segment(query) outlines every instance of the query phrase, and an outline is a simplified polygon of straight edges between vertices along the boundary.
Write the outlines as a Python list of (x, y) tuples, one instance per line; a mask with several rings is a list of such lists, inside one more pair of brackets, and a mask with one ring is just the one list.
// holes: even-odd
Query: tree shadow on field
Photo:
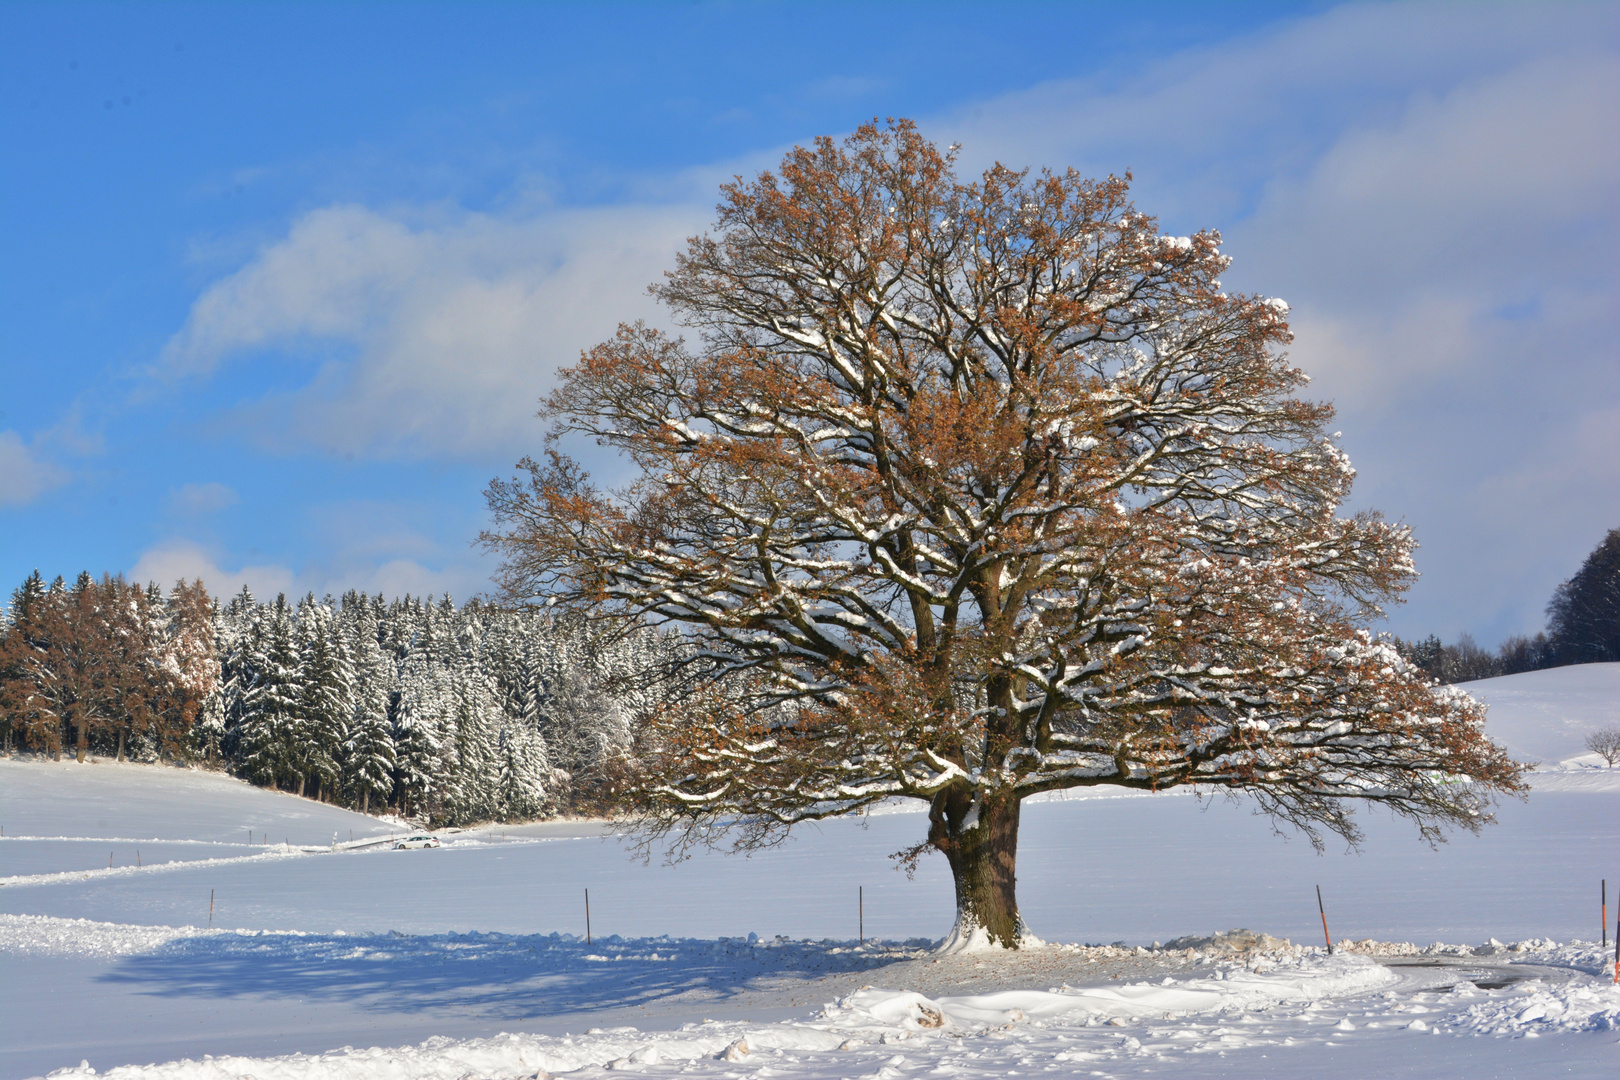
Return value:
[(368, 1011), (391, 1013), (446, 1007), (479, 1012), (497, 1021), (530, 1019), (591, 1010), (643, 1006), (674, 998), (718, 1002), (768, 986), (780, 990), (827, 975), (872, 970), (917, 957), (934, 942), (864, 944), (758, 939), (600, 939), (589, 945), (566, 935), (318, 935), (270, 931), (209, 933), (174, 940), (156, 951), (122, 959), (100, 981), (124, 984), (160, 997), (222, 999), (263, 996), (346, 1003)]

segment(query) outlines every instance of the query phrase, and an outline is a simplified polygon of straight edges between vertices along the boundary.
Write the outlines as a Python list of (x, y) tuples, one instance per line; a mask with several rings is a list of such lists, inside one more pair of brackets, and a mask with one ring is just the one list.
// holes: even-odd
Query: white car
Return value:
[(395, 841), (394, 850), (400, 850), (441, 847), (440, 842), (436, 837), (426, 834), (417, 834)]

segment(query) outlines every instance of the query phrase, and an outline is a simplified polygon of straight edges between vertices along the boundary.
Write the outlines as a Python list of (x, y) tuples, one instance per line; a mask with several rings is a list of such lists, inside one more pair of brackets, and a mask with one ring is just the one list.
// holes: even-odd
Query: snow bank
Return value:
[(1473, 950), (1473, 954), (1508, 959), (1507, 971), (1518, 965), (1534, 965), (1540, 968), (1566, 969), (1572, 973), (1568, 979), (1532, 978), (1492, 993), (1467, 982), (1460, 982), (1450, 991), (1452, 999), (1472, 1003), (1436, 1022), (1438, 1030), (1480, 1035), (1537, 1036), (1561, 1032), (1620, 1031), (1620, 986), (1613, 984), (1614, 945), (1603, 946), (1590, 942), (1562, 945), (1549, 941), (1528, 941), (1509, 945), (1493, 942)]
[(151, 952), (177, 939), (208, 932), (194, 927), (140, 926), (38, 916), (0, 914), (0, 950), (25, 955), (110, 957), (135, 955)]
[(856, 1030), (896, 1026), (909, 1030), (950, 1025), (970, 1029), (1004, 1025), (1028, 1019), (1057, 1020), (1090, 1024), (1120, 1018), (1136, 1019), (1174, 1014), (1188, 1015), (1250, 1010), (1286, 1002), (1301, 1003), (1374, 991), (1399, 981), (1394, 972), (1370, 959), (1352, 955), (1318, 957), (1291, 951), (1265, 955), (1247, 964), (1223, 966), (1210, 978), (1182, 980), (1167, 977), (1162, 983), (1045, 991), (1016, 991), (932, 1000), (912, 993), (864, 989), (828, 1007), (827, 1014), (835, 1025)]
[[(1445, 1026), (1474, 1034), (1489, 1035), (1539, 1035), (1558, 1032), (1599, 1031), (1620, 1030), (1620, 987), (1565, 983), (1538, 987), (1510, 997), (1493, 999), (1474, 1004), (1444, 1021)], [(1466, 998), (1470, 994), (1465, 988), (1458, 996)]]

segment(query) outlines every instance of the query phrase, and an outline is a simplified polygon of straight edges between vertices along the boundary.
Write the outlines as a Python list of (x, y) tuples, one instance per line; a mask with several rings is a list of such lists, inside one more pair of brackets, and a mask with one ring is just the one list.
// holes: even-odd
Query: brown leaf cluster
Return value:
[(204, 697), (217, 684), (219, 665), (214, 655), (212, 603), (201, 582), (179, 582), (166, 602), (155, 588), (144, 590), (118, 576), (104, 576), (98, 583), (84, 574), (74, 587), (57, 586), (19, 605), (0, 648), (0, 707), (11, 729), (30, 746), (57, 757), (69, 746), (82, 761), (95, 743), (113, 747), (121, 759), (131, 736), (140, 735), (163, 754), (180, 755)]

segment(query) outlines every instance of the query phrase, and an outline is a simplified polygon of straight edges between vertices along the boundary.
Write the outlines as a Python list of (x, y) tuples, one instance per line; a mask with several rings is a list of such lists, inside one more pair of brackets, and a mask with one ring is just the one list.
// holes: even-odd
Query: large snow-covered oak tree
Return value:
[(1277, 351), (1290, 339), (1283, 302), (1224, 292), (1218, 234), (1168, 238), (1127, 200), (1127, 179), (990, 169), (975, 183), (958, 182), (952, 161), (903, 120), (790, 151), (777, 172), (725, 185), (713, 234), (692, 239), (655, 294), (698, 339), (693, 345), (636, 323), (584, 354), (544, 404), (555, 437), (583, 432), (626, 454), (640, 472), (626, 490), (603, 491), (557, 449), (487, 491), (496, 524), (483, 538), (505, 557), (499, 582), (513, 597), (546, 597), (626, 620), (684, 626), (715, 687), (645, 715), (631, 780), (644, 827), (678, 845), (727, 833), (742, 847), (778, 841), (789, 827), (905, 796), (929, 804), (926, 842), (949, 860), (957, 890), (957, 938), (1015, 947), (1025, 935), (1014, 895), (1020, 800), (1046, 791), (1102, 784), (1157, 791), (1192, 784), (1244, 793), (1319, 844), (1322, 827), (1355, 841), (1349, 801), (1378, 802), (1436, 839), (1445, 825), (1478, 830), (1495, 794), (1521, 791), (1520, 767), (1481, 733), (1482, 707), (1461, 692), (1436, 691), (1364, 627), (1414, 578), (1409, 530), (1370, 513), (1336, 518), (1354, 472), (1325, 430), (1332, 408), (1291, 397), (1307, 380)]

